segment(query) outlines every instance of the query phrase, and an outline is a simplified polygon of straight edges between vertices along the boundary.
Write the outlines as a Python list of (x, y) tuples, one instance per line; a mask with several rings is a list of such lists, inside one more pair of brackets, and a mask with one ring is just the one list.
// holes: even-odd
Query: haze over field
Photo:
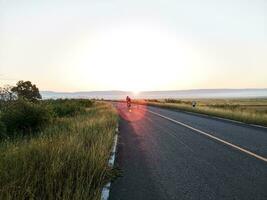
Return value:
[(147, 99), (170, 98), (181, 98), (179, 99), (188, 98), (267, 98), (267, 89), (211, 89), (207, 90), (206, 88), (201, 90), (184, 90), (162, 91), (149, 91), (137, 93), (130, 92), (124, 91), (101, 91), (85, 92), (87, 91), (81, 92), (71, 92), (67, 93), (62, 92), (42, 91), (41, 93), (44, 99), (71, 98), (96, 98), (100, 99), (100, 98), (113, 100), (116, 99), (124, 99), (127, 95), (137, 99), (143, 98)]
[(227, 88), (267, 88), (267, 55), (267, 31), (266, 27), (267, 13), (267, 1), (263, 0), (246, 1), (238, 0), (215, 1), (207, 0), (200, 1), (194, 0), (161, 1), (157, 0), (128, 1), (114, 0), (105, 1), (101, 0), (86, 1), (82, 0), (73, 1), (31, 0), (0, 0), (0, 85), (9, 84), (13, 85), (19, 80), (31, 80), (42, 90), (69, 92), (74, 91), (90, 91), (109, 90), (140, 91), (175, 90)]

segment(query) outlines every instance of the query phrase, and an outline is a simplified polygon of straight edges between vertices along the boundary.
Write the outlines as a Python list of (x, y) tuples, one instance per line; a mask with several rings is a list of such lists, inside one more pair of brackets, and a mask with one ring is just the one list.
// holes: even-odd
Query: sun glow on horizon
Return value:
[(14, 85), (20, 80), (29, 80), (36, 84), (40, 90), (63, 92), (84, 91), (103, 91), (110, 90), (139, 91), (172, 90), (234, 88), (266, 88), (267, 60), (266, 54), (267, 48), (266, 19), (266, 1), (250, 1), (245, 3), (228, 1), (212, 1), (201, 3), (195, 0), (191, 1), (122, 1), (61, 1), (26, 1), (16, 0), (12, 1), (0, 0), (0, 87), (7, 84)]
[(141, 92), (137, 90), (134, 90), (133, 92), (132, 90), (133, 96), (138, 96), (140, 93)]
[[(158, 27), (151, 27), (136, 25), (123, 26), (113, 27), (96, 35), (84, 45), (84, 52), (78, 56), (75, 62), (77, 66), (76, 71), (79, 80), (89, 80), (100, 88), (104, 88), (120, 90), (131, 91), (137, 95), (139, 91), (152, 90), (158, 90), (166, 88), (172, 88), (179, 84), (181, 86), (190, 86), (194, 76), (192, 69), (192, 57), (194, 53), (189, 44), (186, 44), (183, 38), (178, 38), (174, 32)], [(73, 70), (70, 70), (69, 76), (73, 77)]]

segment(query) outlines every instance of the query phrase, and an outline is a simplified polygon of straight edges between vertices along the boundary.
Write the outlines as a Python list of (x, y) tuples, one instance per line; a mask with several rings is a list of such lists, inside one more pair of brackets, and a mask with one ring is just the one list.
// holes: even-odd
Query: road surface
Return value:
[(267, 199), (267, 159), (267, 135), (267, 129), (254, 127), (247, 125), (236, 123), (204, 116), (158, 108), (141, 106), (134, 106), (131, 110), (125, 109), (125, 104), (117, 103), (116, 106), (121, 118), (119, 126), (120, 133), (119, 138), (119, 143), (115, 165), (122, 169), (123, 176), (116, 179), (111, 185), (110, 200), (148, 200), (197, 199), (201, 199), (205, 200), (210, 199)]

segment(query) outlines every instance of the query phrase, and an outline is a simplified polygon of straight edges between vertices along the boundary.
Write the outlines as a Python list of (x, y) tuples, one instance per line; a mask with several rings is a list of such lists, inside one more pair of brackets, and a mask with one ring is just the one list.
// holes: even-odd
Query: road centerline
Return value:
[(208, 133), (200, 130), (191, 126), (168, 117), (152, 111), (148, 110), (146, 111), (150, 113), (151, 113), (165, 119), (177, 124), (178, 124), (194, 131), (198, 132), (198, 133), (206, 136), (222, 143), (238, 150), (249, 155), (254, 157), (267, 163), (267, 158), (264, 157), (256, 154), (250, 151), (236, 145), (219, 138)]

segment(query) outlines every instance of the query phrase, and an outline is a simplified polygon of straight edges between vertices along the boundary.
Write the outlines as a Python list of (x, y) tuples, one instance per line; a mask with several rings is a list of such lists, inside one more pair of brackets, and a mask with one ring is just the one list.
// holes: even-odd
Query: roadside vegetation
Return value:
[[(149, 105), (172, 109), (176, 109), (184, 111), (194, 112), (214, 116), (235, 120), (247, 123), (260, 125), (267, 126), (267, 98), (260, 98), (258, 99), (200, 99), (194, 100), (186, 99), (182, 100), (178, 99), (152, 99), (143, 101), (137, 101), (143, 103), (144, 103)], [(195, 107), (192, 106), (192, 102), (197, 102)]]
[(33, 87), (27, 87), (29, 96), (20, 94), (10, 87), (1, 90), (0, 113), (0, 199), (100, 199), (102, 187), (117, 174), (116, 170), (109, 167), (107, 163), (112, 145), (117, 123), (117, 114), (114, 108), (108, 103), (80, 99), (62, 100), (40, 100), (39, 92), (34, 94), (29, 92)]

